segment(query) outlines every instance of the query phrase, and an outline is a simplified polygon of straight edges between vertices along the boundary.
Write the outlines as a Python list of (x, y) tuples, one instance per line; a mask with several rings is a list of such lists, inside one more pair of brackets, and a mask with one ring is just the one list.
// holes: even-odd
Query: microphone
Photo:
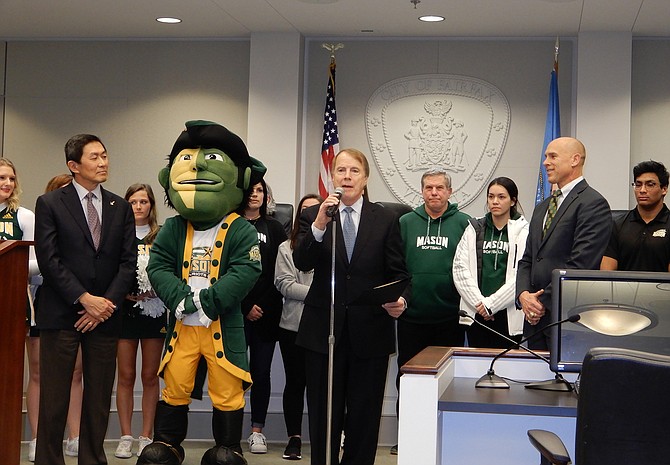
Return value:
[(458, 313), (460, 317), (468, 318), (478, 325), (506, 340), (512, 343), (512, 346), (496, 356), (492, 361), (486, 374), (481, 377), (475, 384), (475, 388), (488, 388), (509, 389), (510, 387), (508, 383), (501, 377), (495, 374), (493, 367), (494, 363), (498, 358), (511, 350), (511, 349), (518, 348), (524, 349), (536, 357), (544, 360), (548, 363), (550, 362), (544, 357), (525, 347), (520, 345), (523, 340), (518, 343), (514, 340), (487, 326), (478, 321), (465, 311), (462, 308)]
[[(503, 379), (495, 374), (493, 367), (497, 360), (513, 349), (517, 348), (522, 349), (529, 353), (535, 357), (544, 361), (550, 365), (550, 361), (545, 357), (526, 347), (521, 345), (522, 344), (548, 328), (562, 324), (566, 322), (576, 322), (580, 319), (580, 315), (572, 315), (568, 318), (551, 323), (536, 331), (527, 337), (522, 339), (519, 343), (491, 328), (481, 323), (471, 316), (464, 310), (459, 310), (459, 316), (468, 318), (477, 324), (502, 338), (512, 342), (513, 345), (503, 351), (494, 357), (486, 374), (484, 375), (476, 382), (475, 387), (486, 388), (496, 388), (509, 389), (509, 384)], [(559, 373), (555, 373), (555, 379), (536, 383), (525, 384), (525, 388), (534, 389), (560, 391), (571, 391), (572, 387), (570, 383), (562, 377)]]
[[(328, 217), (332, 217), (337, 213), (339, 205), (339, 201), (338, 204), (333, 205), (327, 208), (326, 214)], [(344, 191), (341, 187), (337, 187), (334, 191), (334, 195), (338, 196), (338, 201), (342, 196)]]

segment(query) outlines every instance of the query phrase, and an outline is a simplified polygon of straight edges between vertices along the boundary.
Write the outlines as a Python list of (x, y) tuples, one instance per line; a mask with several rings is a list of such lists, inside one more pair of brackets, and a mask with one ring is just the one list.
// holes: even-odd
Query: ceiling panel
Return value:
[[(575, 36), (581, 31), (631, 31), (638, 36), (670, 36), (670, 0), (422, 0), (415, 7), (408, 0), (79, 0), (0, 0), (0, 39), (102, 38), (248, 38), (252, 32), (298, 32), (306, 36), (349, 37), (532, 37)], [(416, 19), (422, 14), (439, 14), (447, 19), (439, 23), (421, 23)], [(157, 16), (178, 16), (184, 21), (177, 25), (163, 25), (154, 21)]]
[(640, 10), (632, 33), (637, 36), (664, 36), (666, 37), (670, 35), (670, 1), (666, 0), (645, 0)]
[(611, 31), (615, 32), (632, 31), (639, 11), (642, 4), (645, 0), (587, 0), (584, 5), (584, 12), (580, 32), (596, 32)]

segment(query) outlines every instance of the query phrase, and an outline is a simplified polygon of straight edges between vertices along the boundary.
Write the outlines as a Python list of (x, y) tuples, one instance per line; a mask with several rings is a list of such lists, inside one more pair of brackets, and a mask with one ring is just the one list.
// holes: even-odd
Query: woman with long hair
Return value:
[[(18, 204), (21, 192), (20, 184), (15, 166), (9, 159), (2, 157), (0, 161), (0, 226), (0, 240), (19, 240), (34, 241), (34, 213)], [(35, 254), (33, 247), (30, 247), (29, 266), (29, 276), (37, 275), (39, 271)]]
[(301, 437), (306, 383), (304, 350), (295, 343), (304, 305), (304, 301), (312, 281), (314, 271), (306, 272), (300, 271), (295, 267), (292, 256), (298, 235), (300, 215), (304, 209), (321, 203), (323, 199), (318, 194), (308, 194), (300, 199), (296, 211), (293, 226), (288, 240), (284, 241), (279, 247), (275, 268), (275, 285), (284, 298), (284, 302), (279, 327), (278, 339), (284, 367), (285, 377), (285, 385), (283, 393), (283, 410), (288, 439), (288, 443), (283, 454), (283, 458), (289, 460), (298, 460), (302, 458), (301, 451)]
[[(21, 187), (14, 163), (6, 158), (0, 158), (0, 240), (15, 240), (32, 241), (35, 237), (35, 214), (29, 210), (19, 205), (19, 198), (21, 194)], [(39, 384), (36, 393), (33, 385), (28, 384), (29, 409), (28, 416), (32, 432), (32, 440), (28, 446), (28, 458), (31, 462), (35, 460), (35, 449), (37, 430), (37, 411), (39, 404)], [(31, 245), (28, 260), (28, 277), (39, 275), (39, 269), (35, 255), (35, 249)], [(22, 310), (26, 312), (26, 320), (29, 327), (35, 326), (34, 308), (29, 301), (28, 309)], [(26, 340), (29, 356), (39, 357), (28, 337)], [(29, 372), (33, 371), (28, 363)], [(39, 374), (37, 378), (39, 382)]]
[(139, 183), (129, 186), (124, 197), (131, 204), (135, 220), (137, 249), (138, 253), (136, 287), (124, 300), (122, 330), (117, 349), (118, 377), (116, 399), (121, 432), (121, 436), (114, 456), (121, 458), (132, 458), (133, 437), (131, 428), (138, 347), (141, 345), (142, 359), (141, 378), (142, 384), (142, 427), (139, 439), (137, 455), (140, 455), (144, 447), (152, 442), (153, 427), (156, 405), (159, 398), (159, 382), (157, 374), (164, 340), (167, 314), (161, 300), (157, 298), (148, 280), (146, 272), (150, 249), (159, 229), (157, 217), (155, 196), (150, 185)]
[[(489, 211), (484, 217), (471, 219), (457, 247), (453, 267), (454, 282), (461, 297), (461, 308), (483, 325), (491, 328), (517, 341), (521, 341), (523, 329), (523, 313), (517, 310), (514, 302), (515, 296), (517, 265), (524, 252), (528, 233), (528, 222), (519, 212), (518, 189), (514, 181), (506, 177), (499, 177), (491, 180), (487, 190), (487, 206)], [(476, 324), (469, 318), (461, 317), (460, 323), (468, 326), (467, 332), (468, 344), (473, 347), (502, 348), (510, 347), (511, 343)]]
[(271, 367), (282, 309), (282, 296), (275, 286), (274, 281), (275, 264), (279, 245), (286, 240), (286, 233), (281, 223), (267, 215), (267, 188), (264, 180), (251, 187), (242, 215), (257, 229), (261, 254), (262, 272), (254, 287), (243, 300), (241, 308), (245, 318), (245, 333), (249, 349), (250, 371), (253, 382), (250, 394), (251, 418), (251, 433), (248, 439), (250, 453), (261, 454), (267, 452), (267, 441), (262, 432), (266, 419), (271, 389)]

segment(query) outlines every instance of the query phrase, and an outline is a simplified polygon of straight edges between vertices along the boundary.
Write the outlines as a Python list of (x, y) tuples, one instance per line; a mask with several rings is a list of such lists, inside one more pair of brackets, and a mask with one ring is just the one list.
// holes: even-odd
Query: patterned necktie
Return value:
[(543, 230), (543, 237), (545, 236), (554, 218), (558, 208), (558, 198), (561, 194), (561, 189), (556, 189), (553, 193), (548, 206), (547, 215), (545, 223)]
[(87, 205), (87, 220), (90, 231), (93, 239), (94, 245), (97, 251), (99, 246), (101, 235), (101, 223), (99, 218), (98, 213), (93, 203), (93, 199), (97, 197), (92, 193), (94, 192), (90, 192), (86, 195)]
[(353, 208), (349, 207), (345, 207), (343, 210), (344, 216), (342, 223), (343, 236), (347, 253), (348, 260), (351, 261), (351, 259), (356, 239), (356, 230), (352, 218), (351, 213), (353, 212)]

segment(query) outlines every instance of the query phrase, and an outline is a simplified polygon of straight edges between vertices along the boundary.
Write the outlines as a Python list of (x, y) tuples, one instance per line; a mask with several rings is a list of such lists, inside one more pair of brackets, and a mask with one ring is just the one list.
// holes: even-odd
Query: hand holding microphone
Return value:
[(326, 198), (319, 208), (318, 214), (314, 222), (315, 227), (320, 230), (325, 230), (327, 225), (338, 211), (340, 200), (344, 191), (340, 186), (335, 191)]
[(337, 203), (331, 205), (327, 208), (326, 213), (327, 216), (332, 218), (337, 212), (339, 207), (339, 203), (341, 199), (342, 195), (344, 191), (341, 187), (337, 187), (334, 192), (330, 197), (331, 197), (335, 196), (337, 199)]

